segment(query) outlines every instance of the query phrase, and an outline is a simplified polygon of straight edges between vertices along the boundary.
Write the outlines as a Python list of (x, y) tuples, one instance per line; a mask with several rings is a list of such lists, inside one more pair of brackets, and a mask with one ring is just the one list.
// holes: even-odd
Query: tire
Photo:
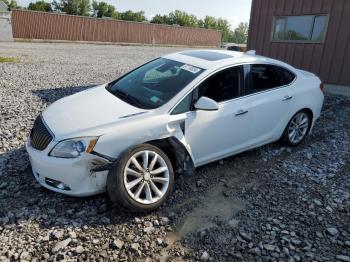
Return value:
[[(156, 209), (164, 203), (173, 190), (174, 182), (174, 174), (172, 165), (166, 154), (158, 148), (149, 144), (143, 144), (131, 148), (123, 153), (118, 160), (116, 165), (109, 173), (107, 179), (107, 189), (110, 199), (119, 206), (133, 212), (147, 212)], [(138, 164), (135, 163), (135, 159)], [(145, 167), (145, 162), (147, 163)]]
[[(309, 133), (311, 128), (312, 121), (312, 117), (310, 113), (306, 110), (301, 110), (294, 115), (288, 123), (284, 131), (281, 139), (283, 143), (289, 146), (295, 147), (302, 143)], [(296, 137), (294, 136), (292, 130), (294, 129), (296, 133), (297, 133)], [(298, 122), (298, 121), (302, 119), (302, 121)], [(303, 121), (308, 121), (304, 123)], [(300, 131), (296, 131), (297, 129)]]

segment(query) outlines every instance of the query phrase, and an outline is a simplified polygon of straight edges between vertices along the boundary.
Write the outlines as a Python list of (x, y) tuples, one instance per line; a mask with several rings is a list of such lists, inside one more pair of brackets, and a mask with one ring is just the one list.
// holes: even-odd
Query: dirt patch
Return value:
[(177, 240), (181, 240), (184, 236), (190, 233), (199, 232), (216, 226), (216, 223), (212, 221), (217, 221), (229, 223), (229, 222), (233, 217), (236, 214), (244, 208), (244, 204), (240, 200), (235, 201), (223, 195), (225, 190), (223, 186), (217, 186), (208, 192), (203, 198), (198, 206), (191, 212), (187, 216), (182, 224), (178, 226), (174, 233)]
[(218, 185), (207, 192), (205, 196), (201, 197), (196, 207), (186, 215), (175, 229), (175, 231), (168, 234), (166, 239), (167, 247), (162, 253), (160, 261), (168, 261), (169, 250), (173, 247), (176, 242), (181, 240), (186, 236), (193, 233), (198, 233), (218, 226), (217, 223), (226, 223), (234, 228), (238, 225), (238, 221), (234, 217), (237, 213), (244, 209), (244, 203), (239, 200), (234, 200), (224, 195), (225, 191), (225, 187), (222, 185)]

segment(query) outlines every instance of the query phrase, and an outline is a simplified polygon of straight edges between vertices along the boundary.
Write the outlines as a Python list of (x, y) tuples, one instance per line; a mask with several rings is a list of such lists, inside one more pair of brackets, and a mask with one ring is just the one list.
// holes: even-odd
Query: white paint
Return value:
[[(77, 137), (100, 136), (94, 151), (116, 159), (127, 148), (153, 140), (171, 137), (178, 139), (187, 149), (196, 167), (235, 154), (278, 140), (281, 136), (287, 124), (294, 114), (305, 107), (313, 111), (313, 125), (320, 115), (324, 97), (319, 87), (321, 82), (316, 76), (296, 69), (289, 65), (282, 62), (264, 57), (229, 51), (214, 51), (210, 52), (219, 52), (232, 55), (232, 58), (215, 61), (208, 61), (176, 53), (164, 57), (171, 59), (206, 70), (187, 86), (165, 105), (155, 110), (142, 110), (132, 106), (120, 100), (108, 92), (103, 85), (62, 99), (49, 106), (43, 113), (43, 118), (56, 137), (43, 152), (34, 149), (27, 143), (27, 148), (34, 173), (38, 173), (42, 176), (61, 181), (71, 187), (72, 191), (66, 191), (50, 188), (41, 178), (37, 178), (41, 184), (55, 191), (67, 194), (83, 196), (105, 191), (107, 173), (91, 175), (90, 170), (93, 161), (100, 158), (93, 155), (87, 154), (75, 159), (63, 159), (51, 157), (47, 155), (59, 141)], [(172, 109), (190, 92), (208, 77), (225, 68), (237, 65), (254, 63), (280, 65), (295, 73), (296, 79), (291, 85), (274, 89), (259, 93), (238, 98), (217, 104), (217, 110), (213, 111), (196, 110), (178, 115), (171, 115)], [(185, 121), (185, 133), (182, 132), (181, 125)], [(124, 118), (122, 116), (136, 114), (136, 115)], [(284, 100), (288, 95), (293, 99)], [(147, 111), (142, 114), (137, 114), (143, 111)]]

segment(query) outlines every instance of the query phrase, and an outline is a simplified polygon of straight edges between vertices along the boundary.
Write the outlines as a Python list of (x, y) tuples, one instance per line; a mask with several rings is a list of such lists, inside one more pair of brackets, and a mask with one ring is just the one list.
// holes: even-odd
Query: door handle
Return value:
[(238, 116), (243, 115), (249, 112), (248, 111), (248, 110), (240, 110), (234, 115)]
[(294, 97), (292, 96), (287, 95), (285, 96), (284, 97), (282, 101), (287, 101), (292, 99)]

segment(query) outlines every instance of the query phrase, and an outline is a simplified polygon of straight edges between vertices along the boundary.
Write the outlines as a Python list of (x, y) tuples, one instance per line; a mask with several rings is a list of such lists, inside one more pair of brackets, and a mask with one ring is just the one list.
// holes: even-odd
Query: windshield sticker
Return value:
[(198, 68), (190, 65), (185, 64), (185, 65), (182, 66), (181, 69), (188, 71), (194, 74), (197, 74), (201, 69)]
[(154, 103), (156, 103), (160, 101), (160, 99), (158, 97), (154, 96), (149, 99)]

